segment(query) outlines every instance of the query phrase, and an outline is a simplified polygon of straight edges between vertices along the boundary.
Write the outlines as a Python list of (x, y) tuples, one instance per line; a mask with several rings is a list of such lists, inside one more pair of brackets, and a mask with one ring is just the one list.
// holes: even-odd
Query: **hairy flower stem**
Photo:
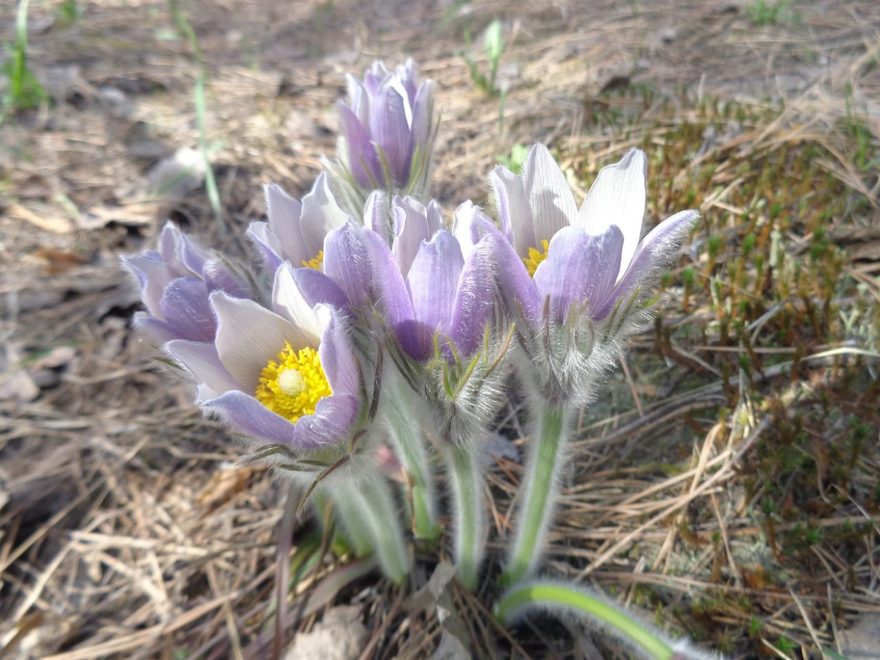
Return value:
[(537, 580), (516, 585), (503, 594), (495, 606), (495, 615), (505, 623), (531, 609), (563, 611), (582, 616), (590, 623), (602, 628), (640, 651), (644, 657), (660, 660), (670, 660), (675, 657), (694, 657), (683, 653), (677, 656), (675, 648), (649, 626), (628, 614), (621, 608), (608, 600), (585, 589), (572, 587), (555, 581)]
[(480, 465), (480, 457), (471, 449), (452, 444), (444, 452), (447, 463), (453, 502), (454, 527), (455, 531), (454, 549), (459, 579), (464, 586), (473, 591), (477, 587), (480, 566), (484, 555), (485, 527), (485, 520), (483, 494), (483, 471)]
[(319, 521), (323, 519), (324, 500), (329, 499), (332, 504), (333, 510), (344, 537), (350, 544), (356, 556), (361, 557), (371, 554), (374, 550), (369, 528), (360, 513), (357, 501), (358, 493), (350, 485), (334, 484), (333, 487), (320, 486), (314, 494), (315, 506)]
[(519, 580), (531, 572), (539, 561), (544, 548), (546, 533), (554, 514), (558, 477), (570, 428), (569, 411), (567, 406), (546, 401), (536, 407), (535, 426), (530, 445), (530, 452), (526, 464), (526, 475), (514, 529), (515, 537), (501, 582), (509, 585)]
[(389, 486), (385, 479), (377, 475), (371, 475), (366, 478), (343, 486), (339, 485), (339, 498), (348, 498), (351, 505), (351, 515), (360, 518), (362, 527), (366, 532), (383, 573), (395, 583), (399, 585), (410, 571), (410, 558), (404, 540), (399, 511)]
[(410, 482), (407, 501), (411, 504), (414, 536), (419, 540), (435, 541), (441, 530), (437, 517), (436, 495), (429, 457), (421, 425), (430, 417), (427, 411), (421, 411), (422, 404), (417, 395), (407, 383), (395, 372), (393, 364), (385, 370), (383, 377), (382, 414), (387, 422), (389, 434), (395, 455), (400, 462)]

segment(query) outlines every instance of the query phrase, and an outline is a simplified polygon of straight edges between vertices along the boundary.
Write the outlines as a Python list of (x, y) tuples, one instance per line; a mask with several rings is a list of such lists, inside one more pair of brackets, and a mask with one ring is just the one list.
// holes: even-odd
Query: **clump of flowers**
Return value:
[(474, 590), (480, 583), (487, 534), (483, 457), (500, 407), (514, 392), (525, 400), (531, 439), (502, 581), (508, 589), (496, 603), (497, 616), (507, 621), (534, 607), (572, 611), (613, 631), (649, 657), (688, 657), (693, 654), (590, 591), (537, 577), (575, 418), (592, 399), (627, 337), (642, 327), (652, 286), (698, 219), (694, 210), (675, 214), (644, 235), (646, 157), (636, 149), (601, 171), (580, 207), (550, 152), (540, 143), (530, 149), (520, 175), (498, 166), (489, 176), (495, 204), (491, 213), (465, 200), (449, 219), (427, 195), (436, 125), (432, 81), (417, 82), (412, 60), (392, 71), (377, 61), (361, 80), (348, 76), (348, 100), (338, 104), (342, 134), (339, 151), (301, 201), (274, 184), (266, 186), (267, 221), (253, 223), (248, 230), (259, 263), (242, 273), (220, 255), (205, 250), (170, 224), (161, 231), (158, 249), (123, 260), (138, 282), (145, 308), (136, 320), (196, 384), (196, 403), (250, 442), (255, 455), (330, 502), (346, 538), (358, 554), (373, 554), (385, 575), (400, 584), (413, 564), (410, 541), (429, 546), (442, 537), (441, 492), (447, 490), (453, 522), (452, 545), (461, 583)]

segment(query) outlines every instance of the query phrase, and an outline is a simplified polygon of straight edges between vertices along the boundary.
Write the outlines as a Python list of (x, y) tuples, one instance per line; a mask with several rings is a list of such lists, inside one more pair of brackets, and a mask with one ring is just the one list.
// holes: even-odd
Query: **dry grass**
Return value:
[[(843, 630), (880, 608), (880, 457), (876, 352), (880, 349), (879, 223), (880, 7), (867, 1), (796, 3), (781, 23), (756, 26), (743, 3), (704, 2), (516, 4), (504, 1), (454, 4), (321, 2), (287, 3), (237, 0), (183, 7), (201, 42), (208, 79), (208, 137), (230, 233), (220, 232), (201, 187), (173, 196), (152, 191), (147, 180), (156, 162), (180, 148), (198, 146), (193, 106), (194, 58), (162, 3), (79, 2), (84, 15), (68, 27), (46, 22), (61, 3), (33, 1), (31, 63), (54, 97), (53, 104), (0, 125), (0, 341), (0, 657), (266, 657), (277, 636), (276, 578), (280, 522), (289, 497), (286, 487), (259, 469), (238, 465), (242, 447), (191, 407), (189, 390), (128, 329), (136, 298), (117, 270), (117, 256), (146, 246), (164, 217), (171, 217), (212, 244), (243, 256), (242, 227), (263, 213), (259, 184), (275, 180), (301, 195), (334, 145), (333, 101), (342, 95), (342, 72), (361, 69), (373, 56), (413, 55), (438, 85), (443, 114), (434, 192), (449, 209), (468, 196), (485, 203), (485, 173), (514, 143), (551, 142), (583, 191), (599, 168), (633, 144), (647, 149), (651, 162), (651, 219), (694, 204), (706, 215), (690, 249), (669, 278), (653, 331), (637, 340), (594, 409), (585, 414), (547, 568), (597, 585), (666, 626), (734, 656), (804, 657), (843, 649)], [(583, 657), (616, 651), (572, 624), (540, 620), (506, 632), (488, 614), (494, 590), (488, 578), (476, 596), (451, 585), (444, 593), (460, 614), (440, 623), (431, 600), (413, 596), (444, 557), (424, 551), (410, 584), (396, 590), (335, 546), (323, 527), (312, 521), (279, 543), (291, 580), (281, 638), (310, 630), (333, 604), (354, 603), (370, 631), (362, 657), (428, 657), (442, 640), (461, 636), (480, 657)], [(498, 104), (474, 88), (459, 53), (466, 28), (476, 32), (496, 17), (504, 19), (511, 45), (502, 62), (511, 85), (501, 125)], [(496, 501), (490, 546), (500, 551), (521, 472), (516, 461), (499, 460), (489, 480)], [(499, 425), (519, 440), (521, 421), (512, 408)], [(5, 15), (0, 40), (9, 44), (11, 23)], [(782, 245), (786, 261), (772, 263), (774, 246)]]

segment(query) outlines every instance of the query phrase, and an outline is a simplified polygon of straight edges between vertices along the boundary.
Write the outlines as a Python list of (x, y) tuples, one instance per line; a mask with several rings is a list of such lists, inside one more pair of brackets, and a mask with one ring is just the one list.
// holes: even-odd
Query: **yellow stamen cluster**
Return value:
[(311, 268), (318, 271), (322, 271), (324, 252), (323, 250), (319, 250), (317, 254), (311, 259), (307, 260), (301, 260), (301, 266), (304, 267)]
[(549, 246), (549, 241), (545, 239), (542, 240), (540, 249), (531, 246), (528, 250), (528, 255), (523, 260), (524, 263), (530, 276), (534, 276), (534, 274), (539, 265), (546, 259)]
[(277, 357), (277, 361), (271, 360), (262, 371), (255, 395), (260, 402), (269, 409), (292, 422), (297, 421), (302, 416), (314, 414), (318, 401), (332, 393), (316, 350), (310, 347), (294, 350), (288, 342)]

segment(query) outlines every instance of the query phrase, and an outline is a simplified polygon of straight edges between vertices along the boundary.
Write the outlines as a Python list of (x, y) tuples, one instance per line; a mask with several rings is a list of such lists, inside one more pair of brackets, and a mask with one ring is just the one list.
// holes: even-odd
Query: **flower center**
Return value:
[(322, 248), (312, 259), (306, 260), (301, 260), (301, 266), (304, 267), (311, 268), (318, 271), (322, 271), (324, 252)]
[(264, 406), (293, 423), (303, 416), (314, 414), (317, 403), (332, 392), (321, 364), (317, 351), (309, 346), (295, 351), (288, 342), (278, 355), (276, 360), (270, 360), (261, 373), (255, 396)]
[(545, 239), (541, 241), (540, 249), (533, 247), (529, 247), (527, 256), (522, 259), (530, 276), (534, 276), (534, 274), (539, 265), (546, 259), (549, 247), (549, 241)]

